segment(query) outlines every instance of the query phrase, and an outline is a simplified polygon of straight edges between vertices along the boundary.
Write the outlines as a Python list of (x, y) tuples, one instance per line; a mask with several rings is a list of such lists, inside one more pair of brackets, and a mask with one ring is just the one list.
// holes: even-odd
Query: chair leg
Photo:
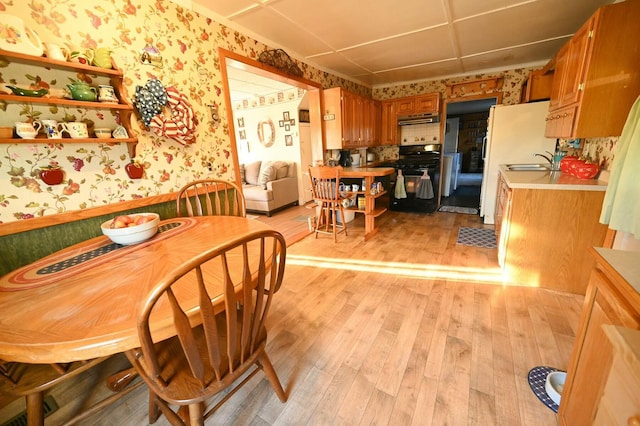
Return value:
[(26, 397), (27, 413), (27, 426), (44, 426), (44, 414), (43, 401), (44, 397), (43, 392), (36, 392), (28, 394)]
[(283, 403), (287, 401), (287, 396), (284, 391), (278, 378), (277, 374), (274, 369), (266, 352), (262, 352), (262, 353), (258, 359), (260, 365), (272, 387), (281, 401)]
[(342, 205), (339, 205), (340, 213), (341, 211), (342, 223), (342, 228), (343, 226), (345, 236), (347, 236), (347, 226), (345, 214)]
[[(332, 214), (333, 234), (335, 244), (337, 241), (337, 209), (335, 204), (331, 206)], [(344, 221), (344, 218), (341, 219)]]
[(160, 409), (158, 405), (158, 396), (149, 389), (149, 398), (148, 411), (149, 423), (151, 424), (155, 423), (158, 419), (160, 415)]
[(204, 411), (203, 403), (199, 403), (189, 404), (189, 410), (190, 426), (203, 426), (204, 424), (203, 409)]

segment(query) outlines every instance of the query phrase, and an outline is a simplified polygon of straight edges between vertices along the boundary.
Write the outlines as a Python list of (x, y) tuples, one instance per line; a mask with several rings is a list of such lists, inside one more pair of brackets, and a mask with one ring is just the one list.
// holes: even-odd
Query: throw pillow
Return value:
[(266, 183), (275, 180), (276, 176), (276, 171), (274, 163), (268, 161), (263, 163), (260, 169), (259, 178), (258, 184), (262, 186), (265, 190), (267, 186)]
[(256, 161), (258, 162), (250, 163), (245, 165), (245, 177), (247, 184), (258, 185), (259, 175), (260, 175), (261, 161)]
[(289, 166), (287, 162), (282, 161), (278, 161), (274, 163), (274, 164), (276, 171), (276, 179), (281, 179), (287, 177), (288, 173), (288, 168)]

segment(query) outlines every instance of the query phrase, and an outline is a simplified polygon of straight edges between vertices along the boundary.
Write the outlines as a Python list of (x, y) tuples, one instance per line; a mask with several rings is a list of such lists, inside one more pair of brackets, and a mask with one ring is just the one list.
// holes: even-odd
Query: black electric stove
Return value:
[(441, 154), (441, 144), (428, 144), (426, 145), (402, 145), (399, 149), (399, 159), (394, 162), (393, 166), (396, 170), (396, 179), (392, 185), (391, 202), (391, 210), (400, 211), (426, 213), (432, 213), (436, 211), (438, 203)]

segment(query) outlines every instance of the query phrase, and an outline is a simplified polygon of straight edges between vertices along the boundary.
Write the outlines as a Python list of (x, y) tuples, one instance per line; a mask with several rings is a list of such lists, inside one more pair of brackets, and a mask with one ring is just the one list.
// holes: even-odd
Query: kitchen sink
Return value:
[(512, 171), (550, 171), (550, 166), (543, 164), (507, 164), (506, 166), (507, 170)]

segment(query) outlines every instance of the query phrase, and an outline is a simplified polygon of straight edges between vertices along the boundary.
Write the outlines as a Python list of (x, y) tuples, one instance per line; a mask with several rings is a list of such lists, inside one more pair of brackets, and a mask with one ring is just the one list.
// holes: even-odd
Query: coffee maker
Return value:
[(350, 167), (352, 164), (351, 152), (348, 150), (341, 150), (340, 153), (339, 159), (338, 161), (340, 166), (345, 167)]

